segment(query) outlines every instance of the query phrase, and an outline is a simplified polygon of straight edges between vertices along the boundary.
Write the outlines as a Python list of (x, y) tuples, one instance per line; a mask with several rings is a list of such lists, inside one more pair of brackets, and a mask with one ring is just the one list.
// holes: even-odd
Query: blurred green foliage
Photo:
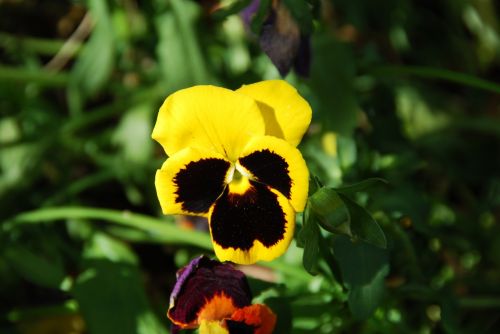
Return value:
[[(311, 35), (312, 59), (310, 76), (304, 79), (291, 72), (286, 78), (309, 100), (314, 110), (312, 127), (300, 147), (313, 175), (307, 209), (299, 218), (297, 240), (280, 260), (259, 264), (275, 271), (271, 281), (250, 279), (256, 298), (270, 305), (279, 317), (276, 333), (492, 333), (500, 330), (500, 5), (492, 0), (384, 0), (380, 1), (342, 0), (283, 0), (304, 35)], [(32, 0), (28, 1), (0, 1), (0, 331), (4, 333), (168, 333), (170, 324), (164, 315), (177, 269), (199, 253), (213, 254), (207, 233), (183, 228), (179, 218), (161, 216), (153, 184), (154, 173), (166, 156), (149, 137), (162, 99), (175, 90), (197, 84), (215, 84), (237, 89), (242, 84), (280, 77), (276, 69), (260, 48), (255, 38), (272, 4), (265, 0), (250, 27), (245, 27), (237, 13), (250, 1), (218, 1), (162, 0), (149, 1), (117, 0), (58, 1)]]

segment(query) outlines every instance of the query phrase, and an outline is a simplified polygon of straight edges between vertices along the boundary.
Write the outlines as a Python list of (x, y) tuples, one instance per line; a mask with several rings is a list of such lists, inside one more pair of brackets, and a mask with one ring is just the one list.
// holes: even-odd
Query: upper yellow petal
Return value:
[(153, 132), (152, 137), (161, 144), (168, 155), (172, 155), (182, 149), (188, 147), (192, 147), (211, 150), (223, 155), (231, 161), (235, 161), (244, 147), (252, 136), (265, 134), (265, 124), (259, 108), (253, 99), (245, 95), (223, 88), (212, 86), (195, 86), (187, 89), (180, 90), (170, 95), (161, 106)]
[(305, 99), (300, 96), (296, 89), (285, 81), (281, 80), (269, 80), (248, 85), (244, 85), (236, 91), (244, 94), (256, 100), (260, 108), (266, 124), (266, 134), (287, 140), (291, 144), (295, 146), (299, 144), (311, 121), (312, 113), (311, 107)]

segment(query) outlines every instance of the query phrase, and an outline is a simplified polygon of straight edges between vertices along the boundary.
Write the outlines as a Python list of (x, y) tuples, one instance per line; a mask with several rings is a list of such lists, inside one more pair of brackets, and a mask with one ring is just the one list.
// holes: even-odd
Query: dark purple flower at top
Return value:
[[(303, 33), (287, 7), (278, 0), (274, 0), (268, 16), (264, 21), (260, 30), (259, 39), (259, 45), (279, 71), (282, 76), (285, 76), (293, 67), (297, 73), (302, 76), (308, 76), (311, 60), (310, 39), (308, 34)], [(241, 12), (241, 16), (245, 25), (249, 28), (253, 17), (260, 7), (260, 0), (253, 0), (250, 5)]]

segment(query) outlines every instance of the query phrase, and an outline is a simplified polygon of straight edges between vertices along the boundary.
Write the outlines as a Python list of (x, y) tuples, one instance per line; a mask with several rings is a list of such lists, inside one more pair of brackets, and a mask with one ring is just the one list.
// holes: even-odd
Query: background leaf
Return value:
[(350, 224), (350, 229), (353, 236), (373, 245), (383, 248), (387, 248), (387, 241), (384, 232), (366, 209), (362, 207), (345, 195), (340, 194), (341, 197), (348, 209), (351, 217)]
[(125, 245), (102, 234), (95, 234), (88, 245), (84, 254), (84, 271), (77, 277), (73, 292), (77, 300), (90, 332), (95, 333), (108, 333), (116, 331), (122, 333), (167, 333), (150, 309), (148, 304), (146, 295), (142, 285), (140, 273), (135, 256)]
[(89, 40), (78, 57), (75, 65), (72, 70), (69, 84), (68, 91), (72, 109), (76, 111), (80, 111), (82, 101), (87, 97), (97, 93), (107, 82), (111, 74), (114, 63), (114, 40), (112, 23), (111, 23), (107, 1), (93, 0), (89, 0), (90, 15), (90, 21), (93, 27)]
[(387, 184), (387, 181), (383, 179), (379, 178), (368, 178), (370, 179), (363, 180), (354, 184), (344, 185), (341, 187), (335, 188), (336, 191), (347, 195), (352, 195), (358, 192), (366, 190), (377, 185), (383, 184)]
[(343, 224), (348, 224), (350, 221), (349, 211), (343, 201), (334, 189), (323, 187), (315, 192), (309, 199), (310, 210), (323, 228), (331, 232), (336, 232), (339, 226)]
[(41, 286), (53, 289), (59, 289), (66, 276), (61, 263), (56, 261), (45, 258), (24, 248), (18, 247), (8, 247), (3, 254), (9, 265), (25, 279)]
[(354, 317), (360, 319), (364, 319), (370, 316), (380, 304), (384, 291), (384, 278), (389, 273), (389, 268), (387, 252), (363, 242), (352, 243), (346, 236), (340, 236), (334, 239), (333, 247), (334, 251), (334, 255), (339, 264), (343, 280), (349, 291), (348, 299), (349, 307)]
[(320, 231), (316, 221), (316, 218), (308, 205), (305, 210), (304, 215), (303, 227), (299, 233), (299, 239), (300, 239), (304, 249), (303, 258), (303, 265), (306, 270), (312, 275), (317, 275), (317, 265), (319, 253), (319, 238), (321, 238)]
[(353, 58), (349, 46), (322, 35), (318, 34), (313, 41), (312, 46), (312, 52), (316, 60), (312, 63), (310, 84), (314, 91), (317, 99), (317, 104), (315, 105), (313, 100), (313, 109), (317, 111), (323, 118), (321, 123), (324, 129), (334, 131), (347, 136), (351, 135), (354, 128), (357, 122), (359, 110), (355, 96), (354, 87), (354, 76), (355, 68), (352, 60)]

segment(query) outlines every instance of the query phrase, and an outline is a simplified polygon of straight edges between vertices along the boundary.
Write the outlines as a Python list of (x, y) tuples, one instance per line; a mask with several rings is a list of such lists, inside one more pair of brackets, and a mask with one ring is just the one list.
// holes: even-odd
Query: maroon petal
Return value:
[(245, 276), (241, 271), (237, 270), (230, 264), (224, 264), (208, 258), (203, 255), (191, 261), (187, 266), (178, 271), (176, 283), (170, 297), (170, 306), (167, 315), (174, 324), (181, 328), (194, 328), (198, 326), (201, 319), (214, 320), (221, 320), (226, 317), (230, 317), (235, 309), (244, 307), (250, 305), (252, 296)]

